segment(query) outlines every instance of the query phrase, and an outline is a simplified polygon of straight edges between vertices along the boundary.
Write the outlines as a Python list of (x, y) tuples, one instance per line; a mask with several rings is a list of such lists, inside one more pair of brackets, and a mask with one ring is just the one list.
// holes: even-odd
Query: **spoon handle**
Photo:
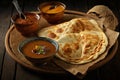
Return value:
[(12, 2), (14, 5), (19, 14), (21, 18), (25, 19), (26, 18), (21, 9), (19, 5), (17, 0), (13, 0)]

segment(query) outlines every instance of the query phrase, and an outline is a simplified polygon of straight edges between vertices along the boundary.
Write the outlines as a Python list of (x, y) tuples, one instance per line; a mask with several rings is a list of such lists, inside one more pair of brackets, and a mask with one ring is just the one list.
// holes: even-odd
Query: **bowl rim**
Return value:
[[(28, 58), (36, 60), (40, 59), (44, 59), (52, 56), (56, 54), (59, 49), (59, 45), (55, 40), (45, 37), (31, 37), (26, 39), (20, 42), (22, 43), (19, 43), (18, 50), (19, 53)], [(36, 41), (34, 40), (40, 40), (47, 41), (55, 46), (56, 50), (55, 53), (49, 56), (47, 56), (40, 58), (33, 58), (24, 54), (22, 51), (22, 47), (26, 44), (32, 41)]]

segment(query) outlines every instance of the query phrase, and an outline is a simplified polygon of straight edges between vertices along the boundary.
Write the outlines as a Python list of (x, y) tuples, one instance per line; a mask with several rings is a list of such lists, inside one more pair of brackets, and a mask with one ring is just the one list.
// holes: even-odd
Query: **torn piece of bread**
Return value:
[(87, 14), (91, 14), (89, 15), (94, 16), (98, 18), (99, 18), (99, 22), (103, 24), (101, 25), (104, 25), (105, 28), (108, 28), (112, 30), (115, 30), (117, 25), (118, 25), (118, 21), (116, 17), (112, 11), (106, 6), (102, 5), (97, 5), (95, 6), (88, 11)]

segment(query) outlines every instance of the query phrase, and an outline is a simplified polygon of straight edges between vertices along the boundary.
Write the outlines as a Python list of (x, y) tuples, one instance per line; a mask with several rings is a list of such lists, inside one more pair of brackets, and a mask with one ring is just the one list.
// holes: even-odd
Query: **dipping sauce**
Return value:
[(39, 40), (34, 40), (36, 41), (32, 41), (24, 45), (22, 49), (23, 54), (28, 57), (33, 58), (43, 58), (51, 56), (56, 53), (56, 47), (51, 43), (47, 41)]
[(65, 4), (61, 3), (62, 2), (53, 1), (51, 2), (45, 2), (39, 5), (38, 8), (41, 13), (44, 19), (45, 18), (46, 19), (48, 23), (53, 24), (58, 24), (61, 19), (63, 18), (65, 9), (66, 8)]
[(20, 15), (17, 15), (13, 16), (11, 20), (12, 20), (12, 21), (15, 25), (16, 29), (24, 36), (28, 36), (35, 33), (38, 29), (39, 31), (39, 27), (40, 23), (39, 25), (40, 21), (40, 16), (38, 14), (34, 13), (26, 12), (28, 13), (24, 13), (26, 17), (26, 19), (23, 19), (18, 16)]
[(21, 42), (18, 47), (18, 51), (28, 60), (34, 64), (37, 65), (41, 64), (39, 65), (50, 62), (51, 60), (57, 52), (59, 48), (59, 46), (57, 42), (49, 38), (43, 37), (33, 37), (29, 38)]
[(39, 16), (32, 14), (28, 13), (30, 14), (26, 14), (26, 19), (23, 19), (18, 16), (16, 17), (15, 22), (17, 24), (28, 25), (32, 24), (36, 24), (38, 22), (36, 22), (39, 18)]
[(42, 11), (46, 13), (53, 14), (58, 13), (64, 11), (65, 7), (63, 5), (57, 4), (49, 4), (42, 7), (44, 8), (41, 8), (41, 12)]

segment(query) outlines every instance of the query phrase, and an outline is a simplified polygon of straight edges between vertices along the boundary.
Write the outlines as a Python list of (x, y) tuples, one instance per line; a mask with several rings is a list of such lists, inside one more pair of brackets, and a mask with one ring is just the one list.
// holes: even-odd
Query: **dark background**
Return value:
[[(13, 0), (0, 0), (0, 80), (75, 80), (76, 78), (69, 75), (59, 76), (61, 75), (46, 75), (38, 74), (34, 72), (27, 70), (22, 67), (17, 63), (7, 54), (4, 44), (5, 35), (11, 24), (11, 23), (10, 19), (12, 15), (16, 13), (16, 11), (14, 7), (11, 2)], [(88, 74), (82, 79), (85, 80), (120, 80), (120, 55), (119, 48), (120, 50), (119, 46), (118, 49), (117, 53), (112, 60), (107, 63), (101, 67), (92, 71), (88, 72)], [(66, 9), (79, 11), (84, 12), (86, 12), (94, 6), (99, 4), (108, 6), (111, 9), (118, 19), (119, 22), (120, 20), (120, 2), (119, 4), (118, 0), (55, 0), (58, 1), (65, 3), (67, 7)], [(43, 2), (48, 1), (53, 1), (51, 0), (18, 0), (19, 4), (23, 11), (37, 11), (37, 6)], [(119, 25), (118, 24), (117, 31), (120, 31), (119, 29)], [(118, 38), (118, 42), (120, 41)]]

